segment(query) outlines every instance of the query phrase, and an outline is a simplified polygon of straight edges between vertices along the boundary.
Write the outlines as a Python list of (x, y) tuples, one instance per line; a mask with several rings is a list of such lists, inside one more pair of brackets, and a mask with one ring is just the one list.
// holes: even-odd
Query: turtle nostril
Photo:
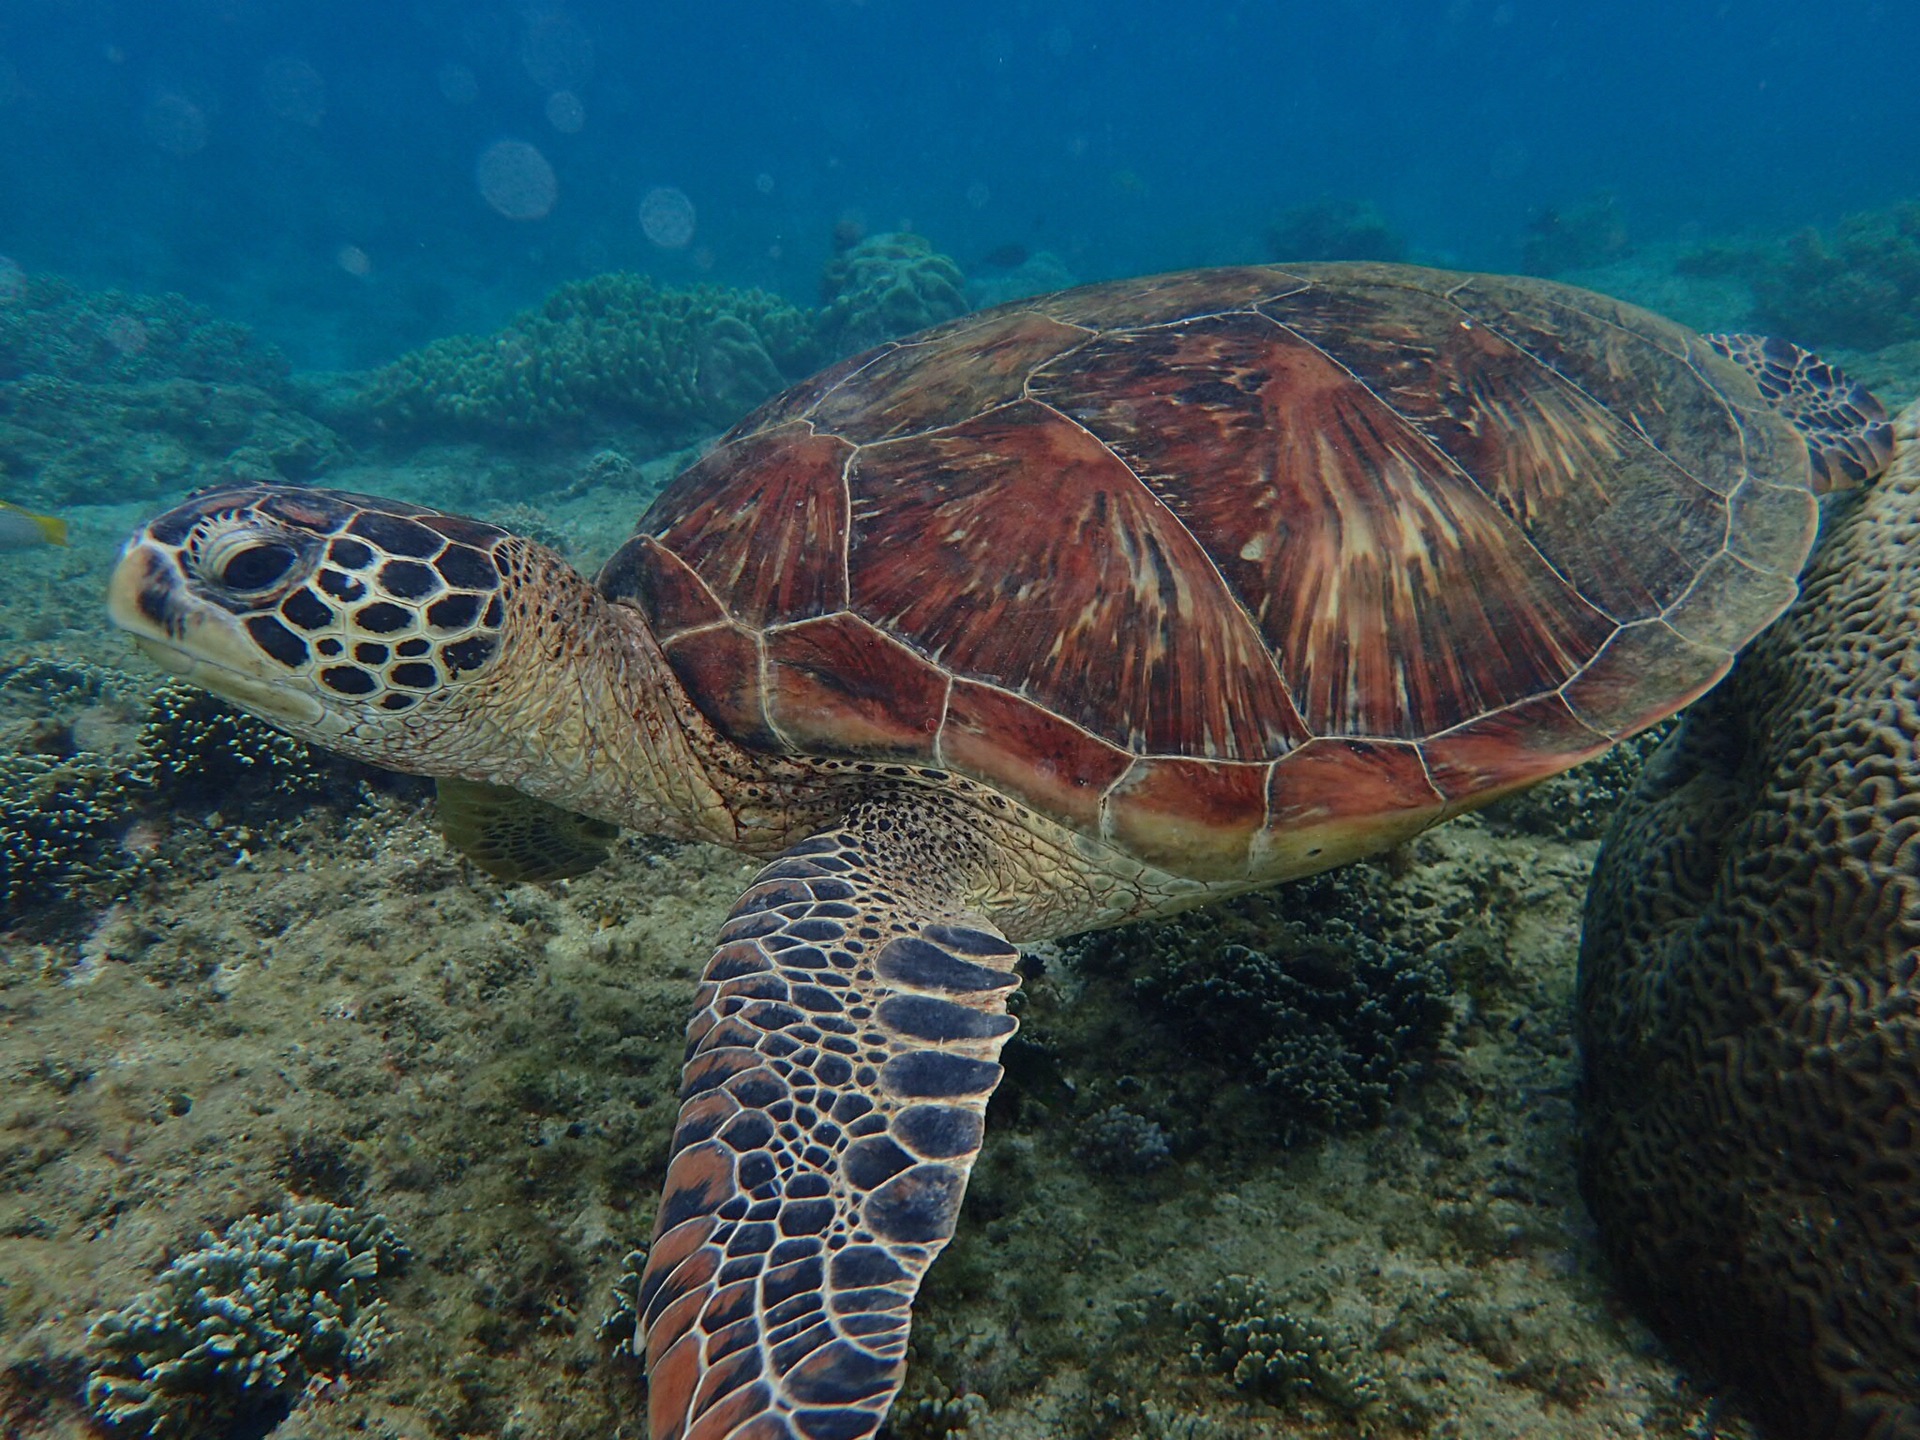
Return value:
[(285, 579), (298, 559), (298, 554), (292, 546), (280, 541), (261, 541), (236, 550), (224, 558), (217, 573), (218, 582), (240, 593), (256, 593), (270, 589)]

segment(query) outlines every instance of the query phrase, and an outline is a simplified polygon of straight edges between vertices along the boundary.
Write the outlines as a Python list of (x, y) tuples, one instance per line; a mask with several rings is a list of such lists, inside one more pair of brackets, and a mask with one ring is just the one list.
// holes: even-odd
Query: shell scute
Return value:
[(1207, 270), (1182, 272), (1090, 286), (1019, 303), (1066, 324), (1099, 330), (1188, 322), (1197, 316), (1252, 308), (1259, 303), (1303, 288), (1311, 282), (1294, 270), (1276, 267), (1225, 267)]
[[(855, 449), (844, 440), (816, 434), (799, 421), (730, 439), (695, 463), (665, 491), (649, 513), (648, 532), (687, 563), (742, 623), (758, 626), (794, 621), (843, 609), (847, 602), (844, 565), (834, 561), (845, 552), (847, 517), (845, 470)], [(745, 503), (729, 480), (745, 472), (755, 476), (751, 503)]]
[(1446, 814), (1457, 813), (1474, 803), (1528, 785), (1606, 750), (1612, 738), (1584, 721), (1561, 694), (1540, 695), (1474, 719), (1420, 746), (1433, 784), (1447, 800)]
[[(1635, 334), (1563, 306), (1560, 328), (1524, 331), (1525, 346), (1462, 307), (1474, 297), (1471, 284), (1449, 295), (1383, 283), (1304, 291), (1264, 310), (1340, 365), (1421, 436), (1520, 530), (1505, 543), (1530, 545), (1580, 599), (1620, 624), (1658, 613), (1685, 589), (1698, 558), (1725, 536), (1724, 496), (1745, 472), (1740, 457), (1693, 441), (1683, 448), (1686, 464), (1660, 448), (1621, 412), (1648, 416), (1700, 409), (1702, 386), (1671, 384), (1671, 374), (1647, 374), (1645, 344), (1636, 356), (1613, 354), (1635, 343)], [(1715, 416), (1687, 416), (1696, 429), (1705, 417), (1722, 436), (1730, 433), (1723, 403)], [(1605, 386), (1606, 404), (1581, 385), (1582, 381)]]
[(769, 678), (768, 717), (789, 748), (806, 753), (854, 752), (875, 757), (931, 761), (942, 720), (949, 677), (915, 650), (883, 634), (858, 616), (842, 613), (768, 631), (765, 646)]
[(1090, 333), (1031, 311), (1015, 310), (971, 325), (964, 335), (942, 342), (937, 336), (891, 348), (859, 372), (858, 383), (827, 392), (807, 415), (817, 429), (863, 445), (937, 428), (1021, 399), (1030, 373), (1084, 342)]
[(1141, 860), (1196, 879), (1231, 879), (1247, 874), (1252, 844), (1265, 826), (1269, 766), (1158, 757), (1137, 760), (1109, 794), (1106, 810), (1110, 835)]
[[(1266, 797), (1268, 825), (1255, 840), (1251, 858), (1252, 871), (1297, 874), (1340, 863), (1417, 832), (1444, 813), (1445, 799), (1430, 778), (1420, 747), (1410, 742), (1326, 738), (1312, 740), (1272, 767)], [(1398, 833), (1381, 831), (1397, 823)]]
[(1119, 455), (1192, 534), (1251, 613), (1310, 734), (1420, 738), (1507, 698), (1557, 688), (1614, 628), (1528, 544), (1516, 525), (1417, 428), (1323, 350), (1261, 315), (1229, 314), (1174, 327), (1101, 336), (1074, 358), (1103, 377), (1096, 387), (1075, 376), (1036, 377), (1035, 394), (1071, 414)]
[(941, 763), (971, 774), (998, 777), (997, 783), (1015, 798), (1043, 813), (1058, 815), (1077, 828), (1097, 833), (1104, 794), (1133, 762), (1133, 756), (1040, 705), (1004, 689), (964, 678), (954, 679), (940, 741)]
[(849, 477), (854, 511), (848, 570), (852, 606), (888, 633), (903, 637), (956, 674), (986, 680), (1036, 700), (1103, 738), (1140, 753), (1178, 753), (1225, 759), (1268, 759), (1305, 736), (1262, 641), (1198, 541), (1097, 438), (1044, 406), (1022, 400), (943, 430), (864, 448)]

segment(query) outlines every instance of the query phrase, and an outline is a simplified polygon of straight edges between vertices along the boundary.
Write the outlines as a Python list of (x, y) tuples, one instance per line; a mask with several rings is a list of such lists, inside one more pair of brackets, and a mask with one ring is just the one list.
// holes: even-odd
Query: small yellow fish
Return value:
[(68, 544), (66, 522), (58, 518), (37, 514), (0, 500), (0, 551), (23, 549), (42, 544), (64, 545)]

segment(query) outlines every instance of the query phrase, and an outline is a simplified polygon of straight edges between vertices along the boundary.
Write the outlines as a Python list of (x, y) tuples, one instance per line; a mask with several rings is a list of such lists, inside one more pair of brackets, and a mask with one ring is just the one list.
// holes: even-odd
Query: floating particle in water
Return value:
[(763, 171), (756, 175), (754, 183), (756, 191), (763, 195), (770, 195), (775, 190), (775, 180), (771, 174)]
[(565, 134), (578, 133), (583, 127), (585, 120), (585, 112), (581, 101), (571, 91), (561, 90), (548, 95), (545, 107), (546, 118), (556, 131)]
[(269, 61), (263, 69), (260, 86), (262, 98), (270, 111), (281, 118), (311, 127), (319, 124), (326, 111), (325, 80), (311, 64), (295, 57), (283, 56)]
[(138, 355), (146, 350), (150, 338), (147, 326), (135, 316), (117, 315), (106, 321), (101, 330), (102, 337), (108, 345), (122, 356), (130, 357)]
[(479, 97), (478, 80), (470, 68), (457, 62), (447, 62), (440, 67), (436, 76), (437, 87), (445, 100), (452, 104), (463, 106), (471, 104)]
[(147, 106), (142, 118), (143, 130), (149, 140), (164, 152), (181, 157), (192, 155), (203, 149), (208, 142), (209, 123), (201, 107), (185, 96), (171, 91), (156, 96)]
[(982, 209), (989, 203), (991, 196), (990, 190), (986, 183), (981, 181), (976, 181), (968, 187), (965, 193), (965, 197), (969, 205), (975, 209)]
[(370, 258), (363, 249), (355, 245), (347, 244), (340, 247), (336, 253), (336, 262), (341, 270), (354, 277), (365, 277), (370, 274), (372, 266)]
[(578, 90), (591, 76), (594, 64), (594, 45), (590, 35), (573, 17), (560, 13), (547, 13), (532, 19), (525, 33), (520, 51), (521, 65), (532, 80), (546, 90)]
[(27, 282), (26, 269), (10, 257), (0, 255), (0, 304), (10, 303), (19, 300), (25, 293)]
[(510, 219), (531, 220), (547, 216), (557, 199), (558, 185), (554, 171), (542, 153), (530, 143), (514, 140), (500, 140), (488, 147), (481, 155), (476, 168), (476, 178), (481, 194), (496, 211)]
[(640, 226), (649, 240), (660, 248), (677, 249), (686, 247), (694, 236), (696, 219), (694, 206), (686, 193), (674, 187), (654, 187), (643, 196), (639, 211)]

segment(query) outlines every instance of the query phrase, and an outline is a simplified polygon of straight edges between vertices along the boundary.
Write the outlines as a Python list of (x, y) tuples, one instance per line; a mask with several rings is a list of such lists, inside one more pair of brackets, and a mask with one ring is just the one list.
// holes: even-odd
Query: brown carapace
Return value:
[(1816, 530), (1818, 491), (1873, 478), (1891, 443), (1873, 399), (1793, 347), (1735, 336), (1712, 341), (1621, 303), (1555, 284), (1369, 264), (1216, 270), (1104, 285), (1005, 306), (846, 361), (754, 414), (668, 488), (596, 585), (521, 538), (391, 502), (270, 487), (200, 496), (135, 537), (114, 579), (114, 614), (165, 663), (317, 742), (444, 779), (448, 832), (497, 873), (520, 880), (576, 873), (603, 854), (605, 833), (555, 811), (718, 840), (771, 860), (728, 918), (695, 1002), (678, 1128), (642, 1292), (655, 1440), (861, 1440), (879, 1428), (903, 1375), (911, 1306), (923, 1273), (952, 1234), (1006, 1037), (1017, 943), (1147, 915), (1348, 861), (1594, 755), (1701, 694), (1790, 599)]
[[(722, 730), (755, 749), (939, 764), (979, 778), (1059, 822), (1182, 875), (1221, 881), (1280, 878), (1342, 861), (1586, 758), (1692, 699), (1723, 673), (1737, 647), (1787, 602), (1816, 525), (1806, 438), (1709, 342), (1645, 312), (1562, 286), (1372, 265), (1214, 270), (1089, 288), (1000, 309), (845, 362), (768, 406), (677, 480), (600, 578), (603, 590), (639, 602), (687, 693)], [(1824, 393), (1852, 404), (1855, 431), (1885, 435), (1872, 399), (1827, 371)]]

